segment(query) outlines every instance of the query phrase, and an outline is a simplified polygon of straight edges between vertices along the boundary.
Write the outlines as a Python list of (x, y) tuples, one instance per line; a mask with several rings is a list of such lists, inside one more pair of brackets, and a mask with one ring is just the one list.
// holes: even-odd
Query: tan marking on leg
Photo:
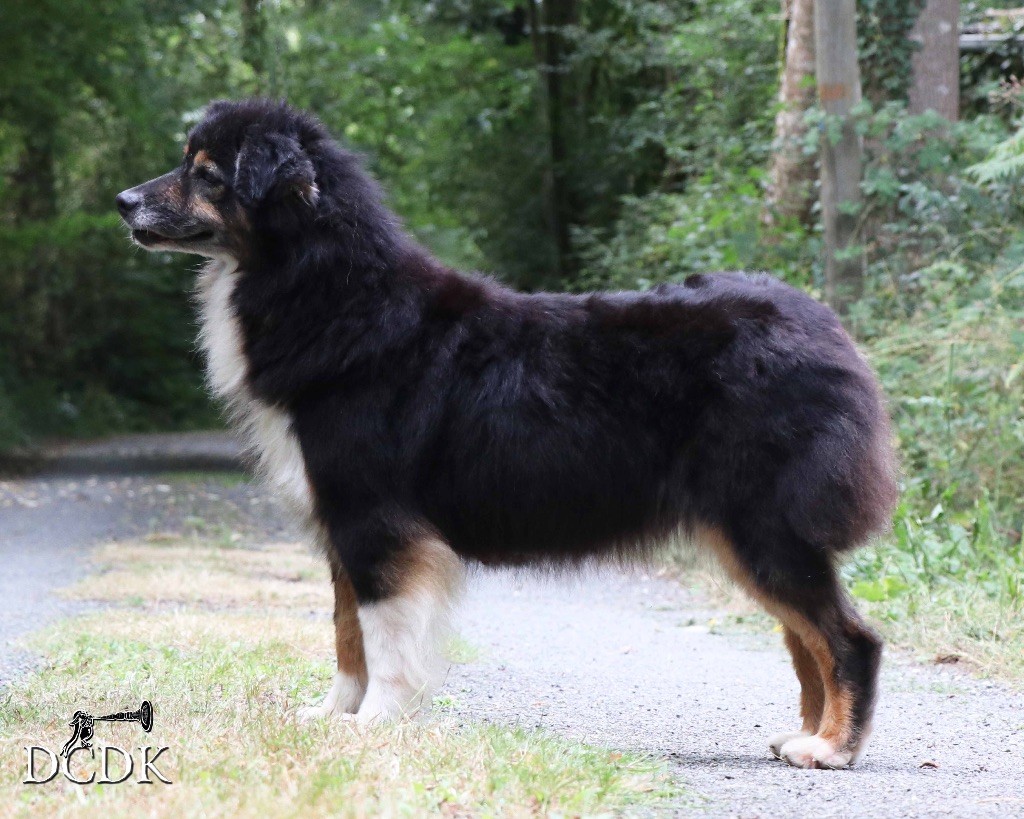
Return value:
[(817, 663), (796, 632), (788, 626), (784, 626), (784, 641), (791, 654), (794, 669), (801, 685), (801, 717), (803, 721), (802, 730), (808, 734), (816, 734), (822, 717), (825, 697), (823, 683)]
[(368, 678), (366, 695), (357, 714), (357, 720), (364, 724), (393, 719), (414, 713), (422, 706), (439, 665), (441, 640), (446, 630), (450, 605), (462, 578), (462, 563), (452, 550), (438, 538), (425, 534), (415, 538), (406, 548), (395, 567), (395, 591), (386, 598), (359, 607), (358, 614), (364, 637)]
[(319, 705), (300, 708), (297, 715), (300, 722), (304, 722), (325, 717), (355, 713), (364, 697), (367, 685), (367, 676), (362, 633), (359, 623), (356, 596), (351, 582), (343, 567), (333, 557), (330, 562), (335, 603), (334, 618), (337, 670), (330, 690)]
[(830, 742), (838, 749), (845, 748), (852, 740), (852, 696), (850, 691), (840, 686), (835, 679), (835, 660), (826, 640), (819, 630), (803, 617), (790, 610), (782, 611), (782, 606), (778, 615), (785, 624), (796, 632), (818, 666), (824, 690), (824, 700), (821, 719), (818, 726), (817, 735)]
[[(729, 576), (769, 613), (795, 634), (817, 666), (824, 694), (821, 717), (815, 736), (798, 736), (780, 749), (781, 755), (793, 764), (813, 767), (818, 756), (826, 756), (835, 767), (846, 766), (853, 754), (853, 750), (848, 748), (852, 739), (852, 694), (838, 684), (835, 677), (835, 659), (821, 630), (788, 605), (771, 597), (758, 587), (745, 567), (737, 557), (731, 540), (720, 531), (710, 527), (701, 527), (695, 534), (700, 542), (710, 547)], [(786, 746), (803, 748), (805, 744), (809, 750), (797, 761), (785, 753)]]
[(358, 607), (355, 592), (351, 582), (343, 567), (332, 567), (335, 605), (334, 618), (337, 665), (338, 671), (357, 679), (365, 689), (367, 674), (363, 639), (358, 617)]
[(422, 591), (438, 597), (449, 595), (461, 582), (463, 574), (463, 563), (448, 545), (438, 537), (426, 534), (417, 538), (400, 567), (400, 575), (397, 580), (398, 594), (407, 596)]

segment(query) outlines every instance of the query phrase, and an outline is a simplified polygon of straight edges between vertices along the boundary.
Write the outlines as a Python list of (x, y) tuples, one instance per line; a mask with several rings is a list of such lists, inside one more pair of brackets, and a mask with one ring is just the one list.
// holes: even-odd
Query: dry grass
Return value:
[(1024, 608), (1020, 605), (1010, 606), (965, 583), (941, 589), (910, 591), (893, 600), (878, 602), (858, 601), (861, 608), (879, 627), (890, 644), (905, 649), (924, 662), (953, 663), (977, 675), (1002, 680), (1017, 688), (1024, 688)]
[[(47, 630), (36, 644), (48, 659), (44, 668), (8, 694), (0, 707), (0, 791), (5, 815), (37, 815), (385, 816), (408, 815), (487, 816), (583, 815), (619, 811), (630, 805), (653, 804), (674, 792), (661, 764), (641, 756), (609, 751), (518, 728), (462, 724), (442, 715), (415, 722), (364, 730), (339, 722), (300, 726), (290, 717), (295, 707), (315, 700), (332, 674), (330, 592), (320, 561), (297, 546), (279, 543), (254, 552), (177, 542), (110, 545), (97, 553), (100, 571), (71, 590), (74, 596), (128, 606), (79, 617)], [(96, 715), (135, 706), (145, 697), (154, 703), (155, 726), (145, 743), (170, 746), (159, 767), (175, 784), (74, 785), (60, 777), (48, 785), (20, 785), (25, 772), (25, 745), (39, 744), (57, 751), (70, 736), (66, 720), (80, 707)], [(126, 748), (144, 743), (137, 725), (99, 724), (96, 747), (105, 739)], [(471, 662), (472, 648), (463, 643), (459, 653)]]
[[(857, 607), (881, 633), (889, 646), (907, 652), (923, 663), (953, 663), (975, 675), (1002, 680), (1018, 688), (1024, 686), (1024, 607), (1007, 605), (968, 583), (952, 582), (943, 588), (908, 590), (890, 600), (876, 601), (856, 599)], [(677, 580), (708, 600), (709, 605), (723, 612), (713, 627), (725, 630), (735, 627), (760, 631), (781, 631), (774, 619), (767, 615), (713, 564), (685, 548), (679, 548), (670, 553), (667, 569)]]
[(66, 595), (72, 598), (150, 607), (172, 603), (214, 607), (282, 608), (288, 610), (329, 610), (333, 600), (324, 563), (300, 544), (271, 544), (258, 550), (213, 547), (195, 542), (189, 544), (157, 542), (136, 544), (113, 543), (97, 550), (93, 559), (98, 571), (66, 591)]

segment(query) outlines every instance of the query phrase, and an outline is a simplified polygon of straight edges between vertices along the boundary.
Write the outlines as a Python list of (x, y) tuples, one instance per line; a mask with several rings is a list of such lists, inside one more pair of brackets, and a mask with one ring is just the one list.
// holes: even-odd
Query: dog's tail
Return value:
[(855, 396), (850, 395), (852, 412), (836, 416), (828, 426), (817, 434), (805, 451), (788, 466), (778, 484), (778, 501), (793, 529), (799, 537), (835, 553), (851, 549), (888, 530), (899, 495), (896, 465), (889, 420), (878, 387), (870, 373), (865, 372)]

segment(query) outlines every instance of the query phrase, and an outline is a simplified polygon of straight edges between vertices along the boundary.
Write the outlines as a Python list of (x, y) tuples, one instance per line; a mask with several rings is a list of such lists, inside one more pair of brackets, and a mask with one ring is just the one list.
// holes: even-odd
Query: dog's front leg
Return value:
[(337, 559), (331, 557), (331, 569), (335, 603), (334, 612), (335, 641), (337, 661), (337, 670), (331, 688), (320, 705), (299, 708), (298, 719), (304, 721), (344, 714), (353, 714), (358, 710), (366, 692), (367, 680), (366, 663), (355, 592), (347, 572)]

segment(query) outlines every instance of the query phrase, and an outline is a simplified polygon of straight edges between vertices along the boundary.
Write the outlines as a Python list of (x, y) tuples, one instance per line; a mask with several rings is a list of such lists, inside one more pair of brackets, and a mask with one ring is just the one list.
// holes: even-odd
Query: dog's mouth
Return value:
[(210, 229), (183, 236), (168, 236), (152, 230), (134, 229), (132, 233), (132, 238), (141, 245), (147, 247), (163, 243), (194, 244), (208, 241), (214, 237), (214, 232)]

